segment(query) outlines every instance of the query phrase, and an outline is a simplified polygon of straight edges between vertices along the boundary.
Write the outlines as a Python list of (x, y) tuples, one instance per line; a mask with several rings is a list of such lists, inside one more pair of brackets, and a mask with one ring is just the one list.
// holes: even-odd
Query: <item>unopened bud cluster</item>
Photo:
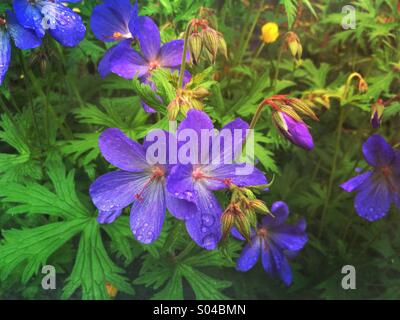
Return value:
[(249, 189), (232, 186), (232, 197), (230, 203), (224, 212), (221, 219), (222, 225), (223, 238), (226, 238), (234, 227), (235, 227), (240, 234), (249, 241), (251, 237), (251, 229), (257, 227), (257, 213), (264, 214), (270, 214), (270, 211), (266, 205), (262, 200), (257, 199), (253, 192)]
[(212, 63), (216, 62), (217, 54), (222, 53), (227, 59), (227, 46), (222, 34), (211, 27), (210, 26), (208, 21), (204, 19), (193, 19), (191, 22), (191, 32), (189, 36), (189, 48), (191, 55), (191, 60), (193, 64), (197, 64), (202, 58), (208, 59)]

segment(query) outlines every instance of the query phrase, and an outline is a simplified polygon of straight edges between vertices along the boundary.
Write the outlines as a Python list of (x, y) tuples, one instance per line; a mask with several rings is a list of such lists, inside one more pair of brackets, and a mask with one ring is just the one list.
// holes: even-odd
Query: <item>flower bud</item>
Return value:
[(190, 35), (189, 40), (189, 46), (192, 60), (193, 64), (197, 64), (199, 62), (203, 46), (203, 38), (200, 32), (195, 32)]
[(262, 35), (261, 38), (264, 43), (269, 44), (275, 42), (279, 36), (279, 28), (277, 24), (272, 22), (270, 22), (265, 24), (264, 24), (261, 31), (262, 31)]
[(180, 97), (176, 97), (175, 99), (171, 101), (167, 108), (168, 118), (168, 119), (172, 121), (176, 119), (180, 111)]
[(301, 59), (303, 49), (300, 41), (297, 35), (293, 32), (288, 32), (285, 37), (285, 40), (286, 44), (290, 51), (292, 55), (295, 59)]
[(359, 81), (358, 88), (359, 92), (363, 93), (367, 91), (368, 89), (368, 85), (366, 81), (362, 78), (361, 77)]
[(108, 296), (113, 299), (117, 296), (118, 290), (117, 288), (110, 283), (107, 282), (105, 285)]
[(210, 92), (206, 89), (202, 87), (198, 87), (192, 91), (192, 94), (195, 99), (202, 99), (210, 95)]
[(221, 219), (222, 229), (222, 236), (224, 240), (229, 234), (234, 225), (235, 221), (235, 213), (233, 207), (230, 205), (224, 212), (222, 215)]
[(209, 52), (213, 59), (214, 62), (218, 52), (219, 44), (219, 35), (214, 29), (208, 28), (204, 30), (203, 31), (204, 44), (208, 52)]
[(381, 120), (382, 120), (385, 107), (382, 100), (380, 98), (376, 103), (372, 105), (371, 110), (371, 124), (374, 129), (378, 129), (379, 128), (381, 124)]
[(265, 203), (261, 200), (257, 199), (250, 201), (250, 207), (259, 213), (264, 214), (271, 214), (270, 210), (268, 208)]
[(287, 107), (285, 112), (281, 111), (274, 111), (272, 114), (274, 123), (279, 130), (283, 136), (294, 144), (307, 150), (310, 150), (314, 148), (313, 138), (312, 137), (307, 126), (303, 121), (294, 111)]

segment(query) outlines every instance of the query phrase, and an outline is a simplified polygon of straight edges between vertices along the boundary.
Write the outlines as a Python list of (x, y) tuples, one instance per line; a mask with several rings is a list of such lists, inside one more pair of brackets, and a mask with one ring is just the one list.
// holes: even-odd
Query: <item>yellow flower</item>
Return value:
[(272, 22), (270, 22), (265, 24), (264, 24), (262, 28), (262, 34), (261, 38), (263, 42), (267, 43), (267, 44), (275, 42), (279, 36), (279, 28), (277, 24)]

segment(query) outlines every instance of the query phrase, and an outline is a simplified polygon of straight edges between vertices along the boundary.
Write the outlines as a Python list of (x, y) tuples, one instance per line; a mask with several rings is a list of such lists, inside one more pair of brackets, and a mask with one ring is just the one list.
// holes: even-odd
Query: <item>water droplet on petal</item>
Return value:
[(207, 214), (202, 216), (202, 222), (204, 226), (209, 227), (213, 225), (215, 221), (215, 218), (211, 215), (210, 215)]

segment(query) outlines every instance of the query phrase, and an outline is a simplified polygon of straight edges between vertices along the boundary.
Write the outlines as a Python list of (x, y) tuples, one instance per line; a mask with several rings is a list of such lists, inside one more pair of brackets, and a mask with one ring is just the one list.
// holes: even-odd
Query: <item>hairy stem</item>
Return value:
[(186, 69), (186, 59), (189, 41), (189, 36), (192, 29), (192, 22), (189, 22), (184, 35), (184, 46), (183, 51), (181, 64), (179, 77), (178, 84), (178, 88), (176, 89), (181, 89), (183, 86), (184, 73)]

